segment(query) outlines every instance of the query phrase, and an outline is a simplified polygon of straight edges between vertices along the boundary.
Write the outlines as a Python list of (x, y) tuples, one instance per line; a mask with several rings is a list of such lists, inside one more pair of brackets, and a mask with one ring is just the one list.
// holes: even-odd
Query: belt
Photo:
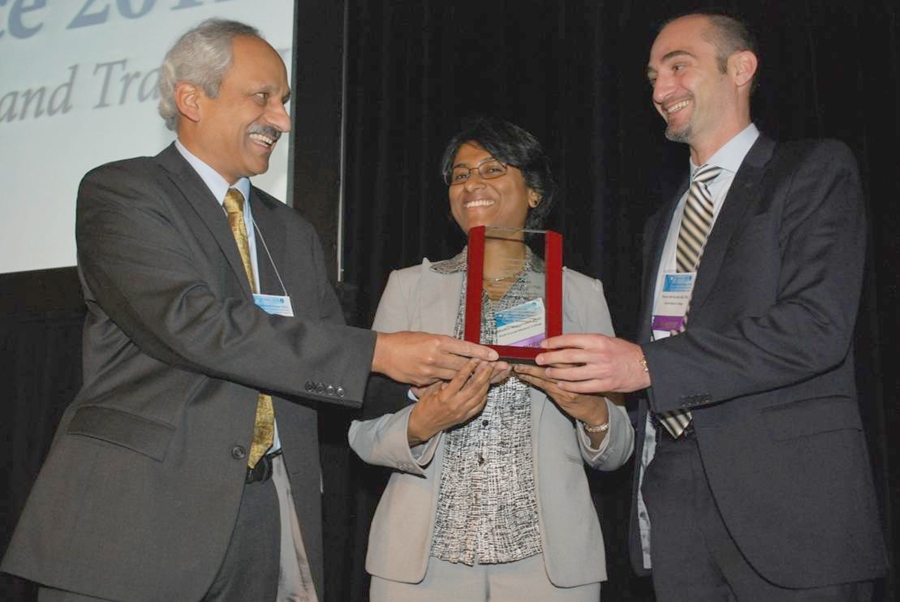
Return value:
[(246, 478), (246, 483), (264, 482), (270, 479), (273, 473), (273, 463), (274, 459), (282, 454), (282, 449), (263, 456), (252, 469), (248, 467)]

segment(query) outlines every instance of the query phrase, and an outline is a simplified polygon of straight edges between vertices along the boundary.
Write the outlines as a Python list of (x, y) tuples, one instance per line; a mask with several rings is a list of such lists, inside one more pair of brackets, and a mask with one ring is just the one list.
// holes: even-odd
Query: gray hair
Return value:
[(159, 98), (158, 111), (165, 121), (166, 127), (175, 132), (180, 115), (175, 100), (175, 88), (179, 82), (188, 82), (199, 86), (207, 96), (214, 98), (218, 96), (223, 78), (231, 64), (233, 56), (232, 49), (233, 39), (238, 36), (251, 36), (263, 39), (258, 29), (240, 22), (213, 18), (204, 21), (181, 36), (167, 53), (160, 69), (159, 80)]

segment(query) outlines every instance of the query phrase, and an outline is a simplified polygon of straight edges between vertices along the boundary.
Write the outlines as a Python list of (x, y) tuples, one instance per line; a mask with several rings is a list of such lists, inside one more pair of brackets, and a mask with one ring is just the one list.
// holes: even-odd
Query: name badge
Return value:
[(284, 296), (260, 294), (253, 294), (255, 304), (269, 314), (274, 315), (278, 315), (288, 317), (294, 317), (291, 302), (289, 296)]
[(696, 272), (689, 273), (666, 273), (664, 277), (663, 286), (654, 308), (655, 312), (652, 319), (652, 329), (656, 331), (672, 332), (681, 330), (690, 301), (696, 278)]

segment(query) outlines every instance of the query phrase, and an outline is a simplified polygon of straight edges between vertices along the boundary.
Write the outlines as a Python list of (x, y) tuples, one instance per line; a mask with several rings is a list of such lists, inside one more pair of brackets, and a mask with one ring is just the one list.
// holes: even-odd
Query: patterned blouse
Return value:
[[(441, 560), (469, 565), (513, 562), (542, 553), (532, 458), (530, 386), (511, 376), (505, 383), (491, 386), (483, 412), (471, 420), (444, 433), (444, 456), (431, 551), (432, 556)], [(529, 271), (543, 272), (543, 262), (528, 250), (524, 267), (517, 279), (495, 305), (485, 293), (482, 299), (482, 343), (491, 344), (496, 340), (495, 310), (507, 309), (529, 300), (525, 295), (525, 274)], [(466, 272), (466, 250), (454, 258), (433, 264), (431, 270), (443, 274)], [(455, 337), (462, 338), (464, 329), (465, 283), (460, 298)]]

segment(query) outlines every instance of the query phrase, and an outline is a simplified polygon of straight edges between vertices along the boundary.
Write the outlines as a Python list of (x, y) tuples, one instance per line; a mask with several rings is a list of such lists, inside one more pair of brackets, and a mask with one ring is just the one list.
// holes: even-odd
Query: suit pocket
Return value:
[(781, 405), (767, 407), (762, 410), (762, 415), (773, 440), (784, 440), (834, 431), (849, 429), (861, 430), (861, 421), (856, 400), (847, 396), (832, 396), (798, 400)]
[(77, 410), (67, 429), (67, 434), (91, 437), (133, 450), (161, 462), (164, 457), (175, 430), (173, 426), (148, 419), (137, 415), (112, 408), (96, 406), (83, 406)]

